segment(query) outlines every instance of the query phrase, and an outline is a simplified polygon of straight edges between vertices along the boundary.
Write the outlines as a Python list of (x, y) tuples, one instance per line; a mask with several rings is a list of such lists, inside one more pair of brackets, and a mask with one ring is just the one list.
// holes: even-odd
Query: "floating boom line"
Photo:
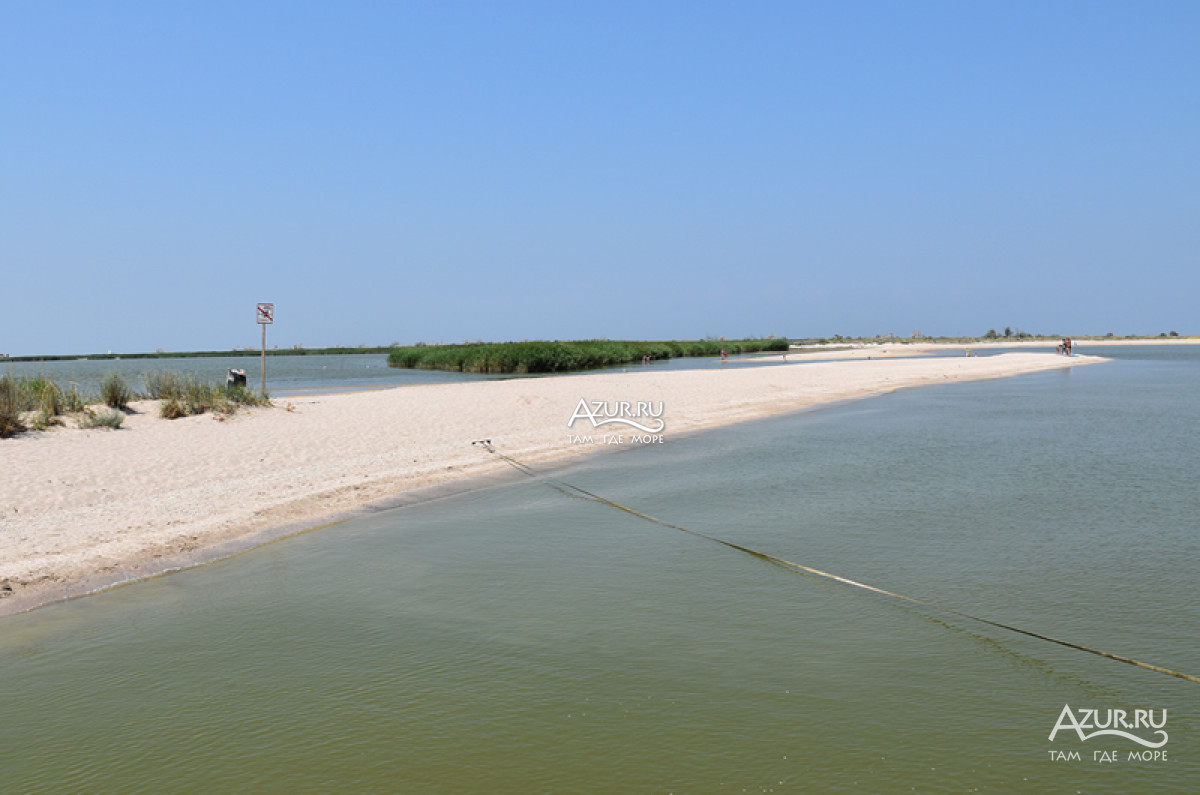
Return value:
[(1075, 643), (939, 605), (935, 603), (911, 597), (787, 560), (670, 522), (617, 502), (536, 470), (524, 463), (496, 450), (490, 439), (473, 441), (472, 445), (480, 446), (516, 470), (530, 477), (541, 481), (567, 495), (599, 503), (627, 513), (649, 522), (713, 542), (798, 573), (814, 575), (891, 598), (1002, 629), (1033, 638), (1199, 684), (1199, 677)]

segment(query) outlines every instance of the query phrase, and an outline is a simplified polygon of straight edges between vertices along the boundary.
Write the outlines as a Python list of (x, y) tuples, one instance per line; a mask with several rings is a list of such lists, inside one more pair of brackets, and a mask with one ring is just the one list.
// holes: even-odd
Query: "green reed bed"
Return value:
[(647, 355), (657, 360), (687, 356), (717, 356), (723, 350), (730, 354), (776, 351), (787, 352), (789, 343), (787, 339), (742, 340), (662, 341), (621, 341), (609, 340), (516, 342), (404, 347), (393, 349), (387, 361), (391, 367), (483, 373), (538, 373), (593, 369), (637, 362)]

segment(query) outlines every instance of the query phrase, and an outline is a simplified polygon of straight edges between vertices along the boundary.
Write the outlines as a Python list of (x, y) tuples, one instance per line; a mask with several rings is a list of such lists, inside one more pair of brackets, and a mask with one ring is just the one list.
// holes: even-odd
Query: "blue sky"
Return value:
[(211, 349), (258, 345), (254, 303), (277, 303), (269, 344), (286, 347), (540, 338), (683, 338), (775, 335), (976, 334), (1005, 326), (1049, 334), (1197, 332), (1200, 279), (1200, 4), (1192, 2), (330, 2), (0, 3), (0, 295), (0, 351), (11, 355)]

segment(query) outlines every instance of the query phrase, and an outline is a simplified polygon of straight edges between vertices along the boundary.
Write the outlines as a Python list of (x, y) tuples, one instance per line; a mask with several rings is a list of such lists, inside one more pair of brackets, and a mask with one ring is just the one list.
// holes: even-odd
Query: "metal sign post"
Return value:
[(264, 399), (266, 395), (265, 382), (266, 326), (273, 324), (274, 308), (274, 303), (260, 303), (257, 304), (257, 322), (261, 326), (262, 330), (261, 369), (261, 393)]

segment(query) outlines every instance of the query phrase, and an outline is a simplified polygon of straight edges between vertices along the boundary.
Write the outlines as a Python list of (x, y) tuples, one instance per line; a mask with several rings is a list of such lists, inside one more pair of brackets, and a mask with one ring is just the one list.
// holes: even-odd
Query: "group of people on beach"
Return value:
[(1072, 355), (1072, 348), (1073, 344), (1071, 338), (1064, 338), (1060, 344), (1056, 348), (1057, 353), (1068, 356)]

